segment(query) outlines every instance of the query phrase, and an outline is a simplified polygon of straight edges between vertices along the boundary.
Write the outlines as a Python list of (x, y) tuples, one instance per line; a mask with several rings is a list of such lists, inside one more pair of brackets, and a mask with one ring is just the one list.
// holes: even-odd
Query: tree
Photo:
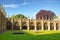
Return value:
[(23, 19), (23, 18), (27, 19), (27, 17), (22, 14), (18, 14), (16, 15), (12, 15), (11, 19), (12, 18), (19, 18)]
[(54, 19), (57, 19), (57, 16), (54, 16)]

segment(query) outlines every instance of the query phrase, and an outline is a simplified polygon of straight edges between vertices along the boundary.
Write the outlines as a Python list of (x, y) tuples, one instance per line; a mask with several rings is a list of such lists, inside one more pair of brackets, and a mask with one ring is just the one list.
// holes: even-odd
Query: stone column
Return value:
[(20, 18), (19, 20), (20, 30), (22, 30), (22, 22)]
[(54, 30), (56, 30), (56, 22), (54, 22)]
[(58, 25), (58, 30), (60, 30), (60, 22)]
[(50, 17), (47, 19), (50, 20)]
[(29, 20), (28, 18), (27, 25), (27, 30), (29, 30)]
[(42, 20), (45, 20), (43, 18), (42, 16)]
[(35, 30), (36, 32), (37, 28), (36, 20), (34, 22)]
[(13, 30), (13, 26), (14, 20), (12, 17), (11, 21), (12, 25), (11, 29)]
[(44, 30), (43, 21), (41, 22), (42, 28), (42, 30)]
[(50, 30), (50, 22), (48, 20), (48, 30)]

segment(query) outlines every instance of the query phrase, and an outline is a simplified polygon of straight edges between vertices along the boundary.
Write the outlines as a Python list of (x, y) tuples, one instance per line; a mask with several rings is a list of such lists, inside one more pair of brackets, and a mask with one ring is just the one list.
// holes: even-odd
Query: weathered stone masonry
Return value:
[(15, 19), (12, 18), (8, 20), (12, 23), (11, 28), (11, 30), (15, 30), (13, 29), (18, 30), (60, 30), (60, 21), (56, 20), (42, 20), (30, 19)]
[(2, 31), (6, 30), (6, 15), (5, 11), (2, 6), (1, 4), (0, 7), (0, 32), (4, 32)]

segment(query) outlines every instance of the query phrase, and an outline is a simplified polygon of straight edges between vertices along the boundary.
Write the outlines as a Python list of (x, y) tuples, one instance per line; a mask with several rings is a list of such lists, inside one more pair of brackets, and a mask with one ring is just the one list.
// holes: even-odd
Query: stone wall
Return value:
[(2, 6), (0, 4), (0, 32), (4, 32), (2, 31), (6, 30), (6, 17), (5, 12)]
[(53, 20), (54, 19), (55, 13), (51, 11), (47, 10), (49, 11), (45, 10), (40, 10), (36, 15), (36, 19), (40, 19), (40, 20), (44, 19), (45, 20), (50, 20), (48, 19)]
[[(30, 19), (15, 19), (11, 18), (9, 21), (12, 23), (11, 30), (15, 30), (13, 29), (18, 30), (60, 30), (60, 21), (56, 20), (57, 21), (53, 20), (42, 20)], [(14, 26), (15, 25), (17, 26)]]

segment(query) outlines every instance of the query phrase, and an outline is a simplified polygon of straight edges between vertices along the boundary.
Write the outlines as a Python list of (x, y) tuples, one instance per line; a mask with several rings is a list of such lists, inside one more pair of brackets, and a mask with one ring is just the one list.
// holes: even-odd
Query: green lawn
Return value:
[[(13, 34), (11, 33), (15, 31), (7, 31), (1, 34), (0, 35), (0, 40), (60, 40), (60, 31), (21, 31), (25, 33), (26, 34)], [(19, 29), (18, 31), (20, 32)]]

